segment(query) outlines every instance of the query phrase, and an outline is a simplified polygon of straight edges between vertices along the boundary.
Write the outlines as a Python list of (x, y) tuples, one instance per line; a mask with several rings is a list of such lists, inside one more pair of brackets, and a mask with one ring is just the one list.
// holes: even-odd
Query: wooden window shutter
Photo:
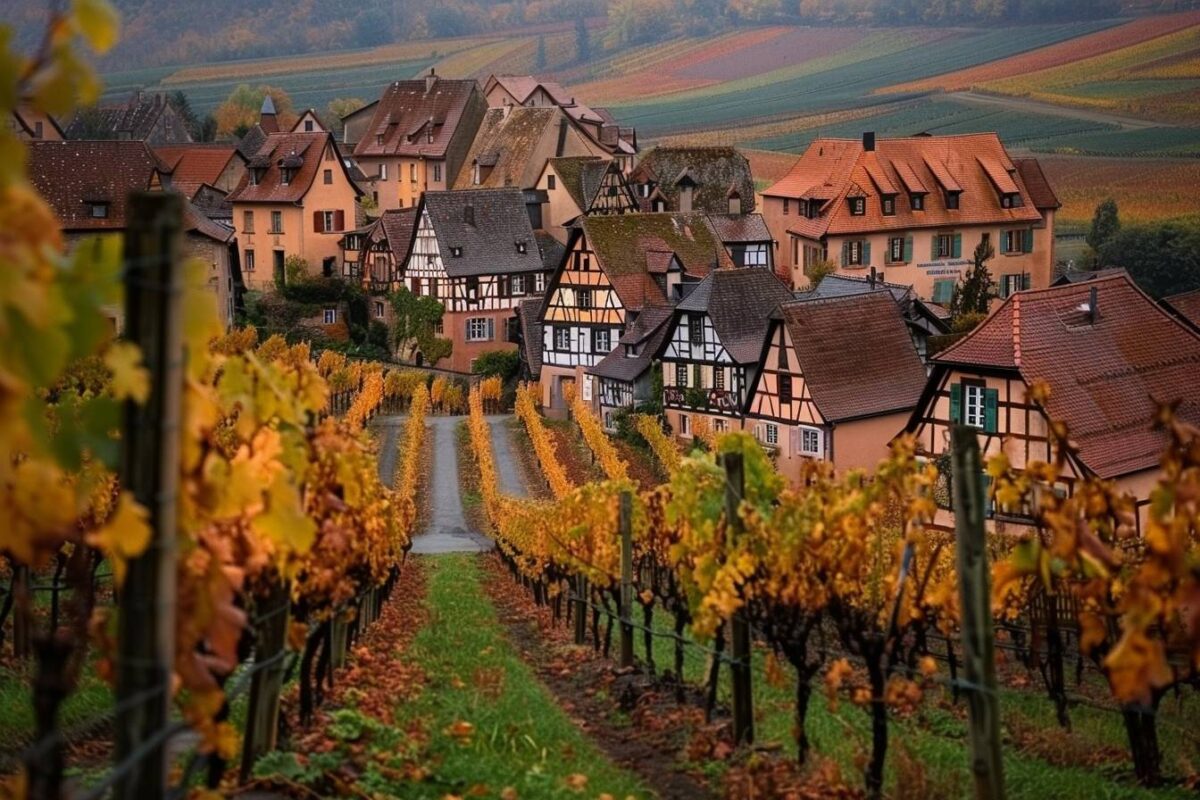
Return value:
[(1023, 290), (1028, 290), (1032, 288), (1032, 278), (1031, 273), (1027, 272), (1022, 274), (1021, 279), (1021, 285)]
[(313, 226), (314, 232), (319, 233), (325, 232), (323, 226), (323, 214), (319, 211), (313, 211)]
[(490, 341), (494, 340), (495, 336), (494, 327), (494, 318), (487, 318), (487, 340)]
[(1022, 252), (1026, 253), (1030, 253), (1033, 251), (1034, 239), (1034, 231), (1032, 228), (1026, 230), (1022, 239)]
[(950, 422), (959, 424), (962, 420), (962, 401), (963, 397), (962, 384), (951, 384), (950, 391)]
[(847, 266), (849, 263), (849, 250), (850, 246), (849, 242), (843, 242), (841, 250), (841, 266)]
[(464, 324), (464, 340), (469, 341), (471, 340), (471, 320), (467, 319)]
[(938, 236), (936, 233), (931, 235), (930, 254), (930, 260), (938, 260)]
[(985, 431), (989, 433), (996, 433), (998, 430), (998, 390), (994, 389), (986, 389), (985, 394)]
[(871, 261), (871, 247), (869, 241), (864, 240), (862, 243), (862, 253), (861, 264), (864, 266), (870, 265)]
[(909, 235), (905, 237), (903, 256), (905, 263), (913, 263), (913, 237)]
[(345, 211), (340, 209), (335, 211), (334, 216), (334, 229), (337, 231), (341, 231), (345, 229)]
[(954, 234), (953, 238), (952, 253), (952, 258), (961, 258), (962, 252), (962, 234)]

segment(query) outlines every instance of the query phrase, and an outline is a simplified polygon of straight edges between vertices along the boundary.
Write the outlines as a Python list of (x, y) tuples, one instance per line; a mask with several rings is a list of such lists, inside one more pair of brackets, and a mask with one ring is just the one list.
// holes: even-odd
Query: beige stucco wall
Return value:
[[(447, 189), (454, 177), (448, 176), (445, 159), (432, 159), (401, 157), (385, 157), (365, 156), (358, 159), (359, 167), (369, 178), (373, 178), (372, 186), (378, 197), (378, 211), (402, 208), (414, 208), (424, 191), (439, 191)], [(387, 165), (387, 179), (374, 179), (380, 174), (380, 165)], [(434, 178), (440, 172), (439, 180)]]
[[(499, 350), (512, 351), (517, 349), (517, 345), (506, 340), (507, 322), (513, 315), (513, 310), (506, 309), (493, 311), (447, 312), (443, 315), (443, 337), (452, 340), (452, 352), (450, 357), (439, 361), (435, 366), (446, 369), (467, 373), (471, 372), (471, 362), (485, 353)], [(488, 318), (493, 320), (494, 339), (488, 341), (467, 341), (466, 335), (467, 319)]]

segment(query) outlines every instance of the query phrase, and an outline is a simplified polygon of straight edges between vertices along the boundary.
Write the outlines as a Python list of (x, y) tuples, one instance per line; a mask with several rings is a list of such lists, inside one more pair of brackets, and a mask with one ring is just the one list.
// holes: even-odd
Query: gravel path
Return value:
[(432, 494), (432, 511), (426, 531), (414, 537), (412, 552), (430, 554), (457, 552), (478, 552), (491, 549), (492, 542), (481, 534), (470, 529), (464, 517), (459, 486), (455, 429), (462, 417), (431, 416), (428, 421), (433, 441), (433, 471), (428, 489)]
[(527, 496), (527, 489), (520, 475), (520, 466), (514, 453), (507, 422), (512, 418), (507, 416), (492, 416), (487, 418), (490, 425), (492, 445), (501, 492), (509, 496), (523, 497)]

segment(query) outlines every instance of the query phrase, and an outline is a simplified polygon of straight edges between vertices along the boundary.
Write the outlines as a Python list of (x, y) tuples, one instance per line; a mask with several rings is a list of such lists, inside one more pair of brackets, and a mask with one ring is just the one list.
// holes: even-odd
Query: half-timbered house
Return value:
[(399, 279), (412, 293), (436, 297), (444, 306), (443, 335), (452, 341), (452, 355), (438, 364), (444, 368), (468, 372), (474, 359), (486, 351), (516, 349), (517, 343), (516, 310), (521, 301), (544, 293), (547, 269), (520, 188), (427, 192), (418, 206), (415, 229)]
[(755, 188), (750, 166), (745, 156), (732, 147), (669, 147), (659, 146), (644, 154), (630, 175), (630, 180), (642, 209), (646, 211), (660, 211), (701, 212), (711, 214), (745, 214), (755, 211)]
[(346, 279), (359, 284), (368, 292), (369, 318), (391, 325), (393, 318), (392, 308), (386, 297), (398, 284), (401, 268), (407, 258), (417, 218), (417, 209), (393, 209), (386, 211), (369, 226), (348, 232), (341, 240), (342, 256), (342, 275)]
[(688, 438), (692, 436), (699, 418), (705, 418), (713, 431), (741, 430), (750, 385), (756, 377), (770, 315), (779, 304), (792, 298), (789, 288), (768, 269), (715, 269), (677, 304), (660, 352), (663, 374), (663, 404), (667, 422), (679, 437)]
[(585, 374), (592, 379), (596, 405), (605, 428), (610, 431), (616, 429), (615, 414), (622, 409), (629, 409), (654, 400), (654, 360), (666, 337), (673, 312), (671, 307), (650, 306), (637, 313), (627, 330), (620, 338), (616, 347), (596, 365), (585, 370)]
[(718, 238), (726, 249), (735, 266), (740, 267), (774, 269), (773, 246), (771, 235), (763, 218), (757, 214), (710, 214), (708, 220)]
[(547, 230), (563, 242), (567, 241), (570, 226), (581, 216), (634, 213), (640, 209), (619, 163), (612, 160), (592, 156), (555, 158), (547, 161), (535, 186), (546, 198), (543, 215)]
[(795, 484), (800, 481), (804, 460), (830, 461), (839, 469), (872, 469), (886, 454), (890, 442), (904, 427), (924, 388), (926, 373), (896, 302), (886, 290), (782, 303), (773, 315), (761, 357), (762, 367), (752, 387), (747, 426), (763, 446), (775, 454), (779, 471)]
[(544, 406), (550, 415), (565, 415), (564, 383), (581, 383), (581, 397), (593, 403), (592, 378), (584, 371), (597, 365), (618, 343), (635, 313), (652, 306), (666, 306), (680, 299), (684, 285), (704, 277), (715, 265), (728, 266), (731, 262), (702, 214), (634, 214), (584, 217), (573, 230), (563, 258), (549, 282), (541, 315), (543, 340), (541, 378)]
[[(1110, 480), (1144, 507), (1155, 482), (1166, 439), (1151, 423), (1160, 404), (1174, 405), (1180, 420), (1200, 425), (1200, 335), (1145, 295), (1126, 275), (1119, 274), (1087, 282), (1015, 293), (967, 336), (933, 358), (934, 370), (906, 429), (915, 436), (919, 453), (937, 463), (945, 478), (938, 498), (948, 503), (950, 492), (947, 458), (951, 425), (960, 423), (978, 429), (984, 458), (1003, 451), (1013, 468), (1022, 469), (1032, 461), (1053, 461), (1054, 455), (1049, 433), (1051, 420), (1066, 424), (1072, 446), (1062, 476), (1050, 490), (1070, 494), (1081, 475)], [(999, 531), (1024, 532), (1032, 522), (1028, 509), (994, 507), (988, 508), (989, 524)], [(1032, 388), (1043, 383), (1050, 390), (1044, 404), (1034, 401)], [(939, 527), (953, 527), (952, 514), (944, 508), (935, 520)]]

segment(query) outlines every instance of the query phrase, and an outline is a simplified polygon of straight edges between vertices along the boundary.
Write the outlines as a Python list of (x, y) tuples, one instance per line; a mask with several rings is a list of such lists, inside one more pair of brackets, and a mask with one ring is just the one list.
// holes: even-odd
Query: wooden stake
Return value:
[(284, 652), (290, 616), (290, 585), (281, 581), (274, 581), (267, 594), (258, 605), (265, 618), (259, 624), (256, 632), (255, 665), (279, 658), (275, 662), (256, 671), (252, 676), (241, 766), (241, 779), (243, 783), (249, 780), (255, 762), (263, 755), (276, 748), (280, 705), (280, 697), (286, 664), (279, 655)]
[(952, 430), (952, 481), (955, 516), (956, 549), (962, 613), (961, 634), (968, 709), (971, 768), (975, 785), (975, 797), (981, 800), (1004, 800), (1004, 788), (994, 647), (984, 523), (986, 499), (982, 483), (983, 468), (975, 429), (957, 424)]
[[(754, 741), (751, 666), (750, 629), (743, 613), (739, 612), (732, 617), (730, 628), (733, 661), (731, 665), (734, 732), (735, 744), (750, 744)], [(742, 533), (743, 525), (739, 511), (744, 493), (744, 472), (743, 457), (741, 453), (728, 453), (723, 456), (723, 462), (726, 473), (726, 501), (727, 539), (734, 539)]]
[(620, 615), (621, 620), (620, 643), (620, 661), (622, 669), (632, 667), (634, 663), (634, 654), (633, 650), (634, 634), (632, 623), (633, 590), (632, 585), (633, 560), (632, 551), (632, 499), (629, 491), (624, 491), (620, 494), (619, 505), (619, 530), (621, 541), (621, 598)]
[(586, 644), (587, 614), (588, 610), (587, 603), (587, 580), (581, 575), (576, 577), (574, 581), (576, 594), (576, 615), (574, 621), (574, 636), (575, 644), (581, 646)]
[(166, 741), (152, 742), (167, 725), (173, 663), (176, 586), (176, 499), (178, 482), (183, 354), (181, 315), (182, 283), (180, 249), (182, 197), (174, 193), (148, 192), (130, 195), (125, 246), (125, 337), (140, 347), (152, 380), (146, 404), (125, 403), (122, 431), (121, 483), (149, 512), (152, 537), (144, 553), (130, 561), (120, 596), (117, 667), (116, 761), (121, 764), (145, 748), (145, 752), (118, 782), (113, 796), (149, 800), (163, 797), (167, 787)]

